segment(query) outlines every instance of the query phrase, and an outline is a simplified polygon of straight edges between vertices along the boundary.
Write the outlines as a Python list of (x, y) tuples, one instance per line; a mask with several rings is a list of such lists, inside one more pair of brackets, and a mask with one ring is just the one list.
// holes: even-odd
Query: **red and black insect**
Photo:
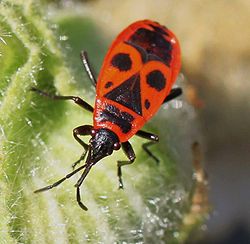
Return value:
[[(63, 178), (53, 184), (35, 191), (38, 192), (48, 190), (58, 185), (79, 171), (84, 169), (83, 173), (75, 185), (77, 202), (83, 210), (87, 210), (87, 207), (81, 202), (80, 191), (80, 186), (92, 167), (103, 158), (113, 153), (113, 151), (122, 148), (129, 161), (118, 161), (118, 168), (119, 188), (123, 188), (121, 166), (133, 163), (136, 157), (129, 140), (134, 135), (148, 139), (150, 142), (143, 144), (143, 148), (149, 156), (158, 162), (158, 159), (151, 152), (148, 147), (159, 140), (158, 136), (144, 131), (140, 130), (143, 126), (158, 110), (162, 104), (171, 100), (182, 94), (181, 88), (172, 88), (180, 69), (181, 64), (180, 51), (178, 40), (170, 30), (156, 22), (148, 20), (142, 20), (132, 24), (119, 34), (112, 44), (104, 60), (98, 79), (96, 80), (88, 61), (87, 54), (85, 51), (81, 52), (81, 58), (88, 75), (93, 84), (96, 88), (96, 99), (94, 108), (79, 97), (71, 96), (61, 96), (51, 95), (34, 87), (32, 90), (44, 96), (57, 100), (71, 100), (85, 109), (93, 113), (93, 125), (85, 125), (77, 127), (73, 131), (73, 136), (83, 147), (85, 151), (83, 155), (74, 165), (78, 164), (87, 155), (85, 164), (74, 170)], [(79, 136), (84, 136), (88, 135), (92, 136), (88, 144), (82, 141)]]

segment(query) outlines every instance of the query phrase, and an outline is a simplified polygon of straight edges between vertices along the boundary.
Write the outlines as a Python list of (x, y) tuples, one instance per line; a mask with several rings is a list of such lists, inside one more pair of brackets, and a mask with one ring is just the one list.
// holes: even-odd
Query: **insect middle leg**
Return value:
[(143, 150), (149, 155), (149, 157), (153, 158), (157, 164), (161, 161), (149, 150), (150, 145), (151, 146), (154, 145), (154, 144), (159, 142), (159, 138), (158, 135), (157, 135), (147, 132), (140, 130), (138, 131), (137, 131), (136, 135), (143, 138), (150, 140), (150, 142), (147, 142), (142, 145)]
[(90, 112), (93, 112), (94, 110), (94, 108), (89, 104), (83, 100), (79, 97), (75, 96), (61, 96), (50, 94), (41, 90), (38, 89), (34, 87), (32, 87), (31, 90), (37, 93), (42, 96), (47, 97), (53, 100), (71, 100), (75, 102), (76, 104), (80, 106), (86, 110)]
[[(152, 158), (157, 162), (155, 163), (159, 163), (159, 159), (149, 150), (149, 147), (159, 142), (159, 138), (158, 136), (151, 133), (146, 132), (141, 130), (139, 130), (136, 134), (136, 135), (146, 139), (150, 140), (150, 142), (144, 143), (142, 146), (143, 150)], [(170, 93), (165, 99), (163, 102), (164, 103), (168, 102), (174, 99), (182, 94), (182, 89), (180, 88), (173, 88), (170, 92)]]
[(119, 189), (123, 189), (124, 187), (122, 179), (122, 172), (121, 167), (125, 165), (132, 164), (134, 161), (136, 157), (133, 149), (130, 143), (128, 141), (121, 144), (123, 150), (126, 156), (128, 157), (129, 161), (117, 161), (117, 167), (118, 165), (117, 171), (119, 182)]

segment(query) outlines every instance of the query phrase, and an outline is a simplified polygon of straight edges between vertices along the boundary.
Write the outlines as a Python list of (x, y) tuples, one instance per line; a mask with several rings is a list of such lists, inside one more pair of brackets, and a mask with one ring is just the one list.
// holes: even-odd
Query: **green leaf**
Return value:
[[(90, 210), (86, 212), (80, 209), (76, 202), (74, 185), (81, 173), (79, 173), (53, 190), (34, 195), (33, 191), (56, 181), (71, 171), (71, 165), (83, 154), (83, 148), (72, 138), (72, 129), (82, 124), (92, 124), (92, 115), (71, 103), (64, 101), (52, 101), (30, 91), (30, 87), (38, 87), (51, 93), (58, 93), (66, 95), (78, 95), (91, 104), (94, 104), (94, 90), (83, 72), (78, 52), (83, 48), (89, 49), (94, 67), (99, 67), (108, 42), (98, 35), (98, 29), (90, 19), (69, 15), (56, 18), (59, 34), (68, 36), (70, 49), (62, 55), (59, 38), (51, 29), (51, 24), (44, 20), (44, 14), (38, 1), (24, 1), (13, 0), (0, 2), (0, 159), (0, 230), (2, 243), (84, 243), (88, 241), (92, 243), (137, 242), (157, 243), (169, 241), (178, 243), (183, 224), (183, 218), (190, 206), (190, 187), (186, 187), (185, 182), (180, 181), (175, 160), (167, 154), (164, 145), (151, 147), (156, 155), (160, 157), (161, 163), (157, 166), (141, 149), (142, 140), (137, 138), (131, 140), (137, 156), (136, 163), (123, 168), (124, 190), (118, 190), (118, 184), (116, 164), (117, 159), (126, 159), (121, 151), (97, 164), (92, 170), (81, 188), (83, 201)], [(159, 130), (151, 124), (153, 132)]]

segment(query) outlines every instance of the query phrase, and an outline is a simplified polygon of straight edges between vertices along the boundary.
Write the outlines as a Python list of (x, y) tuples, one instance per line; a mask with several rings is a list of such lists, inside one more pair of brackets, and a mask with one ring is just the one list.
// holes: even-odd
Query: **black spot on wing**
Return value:
[(166, 40), (164, 36), (165, 34), (161, 33), (164, 31), (157, 30), (159, 29), (152, 31), (144, 28), (140, 28), (135, 31), (135, 32), (128, 40), (128, 42), (135, 44), (139, 46), (145, 50), (147, 54), (152, 54), (159, 57), (163, 63), (164, 62), (166, 65), (170, 66), (172, 51), (172, 46), (170, 42)]
[(106, 81), (105, 88), (111, 88), (109, 87), (113, 86), (113, 82), (109, 81), (107, 83)]
[(111, 61), (111, 65), (114, 67), (118, 68), (120, 72), (121, 71), (127, 71), (131, 69), (132, 65), (132, 61), (129, 54), (125, 53), (119, 53), (114, 56), (113, 57)]
[(140, 77), (138, 73), (132, 76), (117, 87), (110, 91), (105, 95), (105, 97), (118, 103), (130, 109), (140, 115), (142, 115), (141, 98)]
[(99, 121), (102, 122), (108, 121), (117, 125), (118, 126), (119, 126), (123, 133), (127, 133), (131, 130), (132, 126), (132, 124), (131, 124), (134, 119), (134, 117), (130, 114), (126, 112), (121, 111), (116, 107), (112, 105), (108, 104), (107, 104), (106, 108), (102, 111), (101, 110)]
[(148, 99), (146, 99), (144, 103), (145, 108), (148, 109), (150, 108), (150, 103)]
[(166, 85), (166, 80), (162, 72), (158, 70), (153, 70), (155, 71), (151, 71), (148, 75), (147, 73), (146, 80), (147, 84), (151, 87), (157, 90), (157, 91), (161, 91)]

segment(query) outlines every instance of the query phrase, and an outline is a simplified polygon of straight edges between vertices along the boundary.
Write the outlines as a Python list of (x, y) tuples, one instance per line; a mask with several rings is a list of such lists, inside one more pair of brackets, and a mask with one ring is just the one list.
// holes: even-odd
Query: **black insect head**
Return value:
[(117, 150), (120, 145), (119, 140), (116, 134), (113, 132), (107, 129), (98, 129), (92, 136), (90, 140), (89, 159), (91, 163), (96, 163), (103, 158), (112, 154), (113, 150)]

